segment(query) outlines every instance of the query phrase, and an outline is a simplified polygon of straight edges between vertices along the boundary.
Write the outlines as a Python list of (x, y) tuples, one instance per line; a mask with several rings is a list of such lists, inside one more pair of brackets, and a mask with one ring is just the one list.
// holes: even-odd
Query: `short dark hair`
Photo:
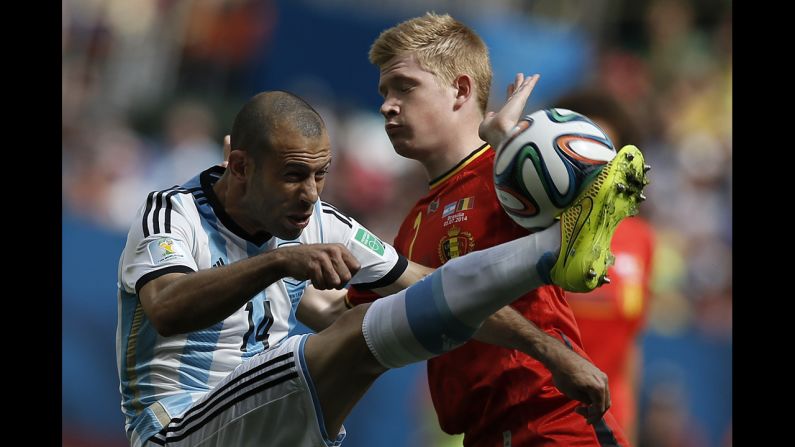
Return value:
[(317, 111), (301, 98), (291, 93), (284, 91), (268, 91), (257, 94), (248, 101), (237, 114), (233, 124), (231, 139), (232, 148), (247, 151), (257, 159), (261, 159), (272, 147), (271, 135), (276, 132), (295, 131), (306, 137), (318, 137), (322, 135), (325, 129), (325, 124)]
[(560, 98), (551, 105), (554, 107), (568, 109), (586, 116), (592, 119), (600, 119), (605, 121), (613, 127), (617, 134), (615, 143), (617, 151), (621, 146), (629, 144), (643, 145), (642, 136), (637, 124), (634, 119), (620, 103), (613, 97), (602, 91), (594, 89), (586, 89), (569, 93)]

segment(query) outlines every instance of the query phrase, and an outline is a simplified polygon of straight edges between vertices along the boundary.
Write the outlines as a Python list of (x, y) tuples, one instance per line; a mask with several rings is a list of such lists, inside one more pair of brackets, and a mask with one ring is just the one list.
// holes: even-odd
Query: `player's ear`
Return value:
[(463, 74), (456, 77), (453, 83), (453, 87), (456, 89), (455, 98), (454, 109), (458, 109), (464, 105), (469, 100), (473, 99), (474, 93), (474, 81), (469, 75)]
[(229, 152), (227, 169), (232, 176), (240, 180), (245, 180), (247, 171), (250, 172), (253, 167), (249, 154), (245, 151), (236, 149)]

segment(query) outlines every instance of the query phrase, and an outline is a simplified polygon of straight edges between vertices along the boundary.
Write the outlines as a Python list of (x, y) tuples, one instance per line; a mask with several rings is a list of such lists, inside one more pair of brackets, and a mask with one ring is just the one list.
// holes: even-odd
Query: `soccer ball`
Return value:
[(585, 116), (567, 109), (552, 108), (538, 111), (524, 117), (518, 124), (521, 130), (515, 135), (503, 142), (497, 150), (494, 166), (494, 180), (498, 199), (506, 213), (519, 225), (529, 230), (535, 231), (549, 227), (567, 206), (571, 204), (583, 187), (599, 173), (601, 168), (615, 156), (616, 150), (608, 137), (598, 126)]

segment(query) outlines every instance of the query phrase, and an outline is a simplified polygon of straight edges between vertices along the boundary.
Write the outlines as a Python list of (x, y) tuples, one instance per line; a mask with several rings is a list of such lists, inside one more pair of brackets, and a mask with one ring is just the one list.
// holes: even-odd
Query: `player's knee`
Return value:
[(375, 358), (367, 345), (362, 332), (363, 319), (371, 303), (356, 306), (342, 314), (329, 328), (320, 334), (328, 338), (328, 342), (333, 345), (333, 349), (338, 351), (340, 356), (347, 364), (357, 368), (367, 374), (379, 375), (387, 370)]

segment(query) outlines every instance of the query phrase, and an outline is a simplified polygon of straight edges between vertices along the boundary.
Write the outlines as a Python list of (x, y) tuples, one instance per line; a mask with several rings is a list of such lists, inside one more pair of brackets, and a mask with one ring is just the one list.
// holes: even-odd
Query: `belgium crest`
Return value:
[(453, 258), (461, 256), (474, 250), (475, 244), (473, 236), (468, 232), (462, 232), (457, 226), (453, 226), (447, 231), (447, 235), (442, 238), (439, 243), (438, 252), (440, 259), (442, 263), (446, 262)]

